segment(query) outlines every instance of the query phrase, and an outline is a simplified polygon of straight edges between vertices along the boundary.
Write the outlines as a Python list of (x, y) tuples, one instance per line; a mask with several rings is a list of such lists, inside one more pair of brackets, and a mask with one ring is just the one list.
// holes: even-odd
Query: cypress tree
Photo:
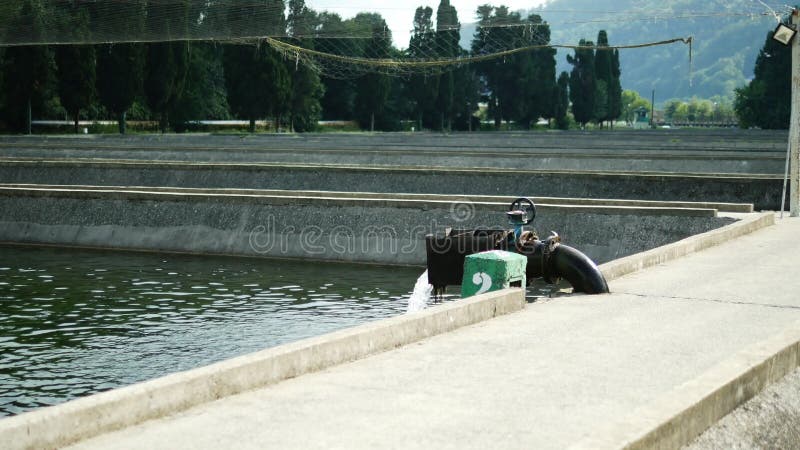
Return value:
[[(321, 100), (322, 114), (323, 119), (330, 120), (349, 120), (354, 118), (355, 83), (353, 79), (343, 79), (333, 78), (322, 76), (321, 81), (325, 92)], [(324, 36), (334, 36), (344, 34), (350, 35), (355, 34), (347, 28), (353, 21), (343, 21), (339, 15), (322, 11), (317, 17), (317, 36), (313, 41), (316, 48), (335, 54), (344, 55), (348, 54), (345, 49), (337, 45), (338, 40)]]
[(145, 48), (143, 44), (133, 43), (125, 43), (121, 44), (107, 44), (99, 46), (97, 50), (97, 91), (100, 102), (117, 117), (120, 134), (126, 134), (126, 113), (133, 103), (143, 92), (143, 84), (145, 57)]
[(610, 119), (611, 112), (610, 87), (612, 83), (612, 62), (613, 56), (612, 52), (608, 47), (608, 38), (605, 30), (601, 30), (598, 35), (595, 56), (595, 78), (596, 82), (595, 87), (596, 90), (593, 114), (594, 119), (599, 123), (602, 128), (604, 122)]
[[(6, 96), (5, 115), (7, 124), (14, 130), (31, 134), (31, 120), (32, 114), (43, 109), (45, 98), (53, 82), (54, 67), (53, 56), (48, 46), (35, 46), (14, 46), (6, 49), (3, 65), (3, 85)], [(44, 32), (43, 13), (43, 6), (39, 0), (24, 0), (21, 6), (19, 14), (9, 29), (28, 29), (32, 39), (38, 39)]]
[[(487, 103), (488, 107), (488, 113), (495, 119), (495, 128), (499, 128), (501, 119), (499, 112), (497, 92), (494, 88), (496, 84), (494, 69), (495, 69), (495, 61), (483, 61), (475, 64), (475, 69), (481, 84), (480, 87), (481, 99)], [(489, 39), (490, 28), (494, 21), (493, 15), (494, 7), (487, 4), (478, 6), (476, 13), (478, 21), (475, 33), (471, 42), (471, 53), (474, 57), (492, 53), (497, 50), (494, 42)]]
[(753, 80), (746, 86), (735, 90), (735, 97), (734, 108), (739, 119), (739, 125), (744, 128), (755, 127), (766, 129), (785, 129), (789, 128), (791, 99), (789, 93), (791, 85), (791, 47), (783, 45), (771, 38), (774, 32), (770, 31), (767, 35), (765, 42), (756, 59)]
[(599, 124), (602, 129), (603, 123), (606, 119), (609, 113), (608, 106), (609, 108), (609, 90), (606, 80), (596, 80), (594, 96), (594, 105), (592, 113), (592, 118)]
[[(530, 55), (525, 53), (517, 53), (495, 61), (494, 73), (495, 83), (494, 87), (497, 91), (498, 108), (496, 110), (499, 115), (500, 120), (519, 120), (526, 100), (526, 87), (524, 81), (530, 69)], [(515, 12), (510, 12), (506, 6), (495, 8), (495, 23), (501, 27), (492, 31), (500, 34), (500, 42), (505, 43), (507, 48), (517, 48), (524, 45), (524, 28), (519, 26), (522, 22), (520, 15)], [(496, 124), (499, 124), (496, 117)]]
[(7, 95), (4, 88), (5, 87), (4, 72), (3, 68), (4, 66), (5, 53), (5, 49), (0, 48), (0, 129), (2, 129), (4, 124), (2, 113), (6, 106), (6, 100)]
[[(387, 76), (379, 73), (369, 73), (362, 76), (357, 83), (355, 103), (356, 109), (360, 114), (360, 121), (363, 127), (369, 126), (370, 132), (375, 130), (375, 117), (383, 112), (387, 102), (391, 88), (391, 82)], [(365, 57), (382, 59), (390, 57), (391, 51), (391, 34), (383, 18), (377, 14), (360, 13), (355, 17), (355, 21), (366, 25), (370, 32), (370, 38), (365, 44)]]
[(284, 114), (289, 113), (289, 107), (292, 96), (292, 79), (284, 62), (281, 55), (274, 50), (270, 48), (267, 53), (268, 53), (269, 70), (268, 74), (270, 82), (269, 99), (270, 111), (272, 115), (274, 124), (274, 131), (279, 132)]
[[(172, 41), (151, 43), (147, 45), (144, 88), (147, 103), (153, 113), (158, 115), (159, 127), (162, 132), (166, 132), (169, 124), (168, 112), (182, 93), (189, 63), (189, 43), (184, 41)], [(148, 2), (147, 11), (149, 31), (152, 35), (166, 34), (184, 35), (188, 24), (188, 14), (189, 10), (187, 0), (180, 0), (178, 14), (174, 14), (173, 4), (161, 2)]]
[[(97, 91), (100, 102), (112, 113), (117, 117), (120, 134), (126, 134), (126, 113), (136, 99), (143, 94), (145, 58), (145, 45), (137, 43), (121, 43), (119, 44), (105, 44), (98, 46), (96, 51), (97, 65)], [(138, 6), (138, 14), (131, 14), (138, 19), (126, 21), (125, 30), (131, 35), (137, 35), (144, 29), (145, 1), (142, 0), (126, 4), (132, 11), (134, 6)]]
[(147, 45), (146, 73), (144, 83), (144, 87), (147, 103), (153, 113), (157, 114), (160, 130), (165, 133), (169, 125), (168, 111), (182, 93), (188, 67), (188, 60), (189, 44), (185, 42), (160, 42)]
[(612, 61), (612, 76), (608, 91), (609, 99), (609, 107), (610, 113), (609, 118), (612, 129), (615, 121), (621, 117), (623, 108), (622, 97), (622, 90), (620, 78), (621, 76), (621, 72), (619, 56), (619, 50), (615, 49), (613, 52)]
[[(325, 92), (319, 76), (312, 68), (295, 60), (288, 60), (287, 65), (287, 70), (291, 83), (291, 89), (289, 102), (290, 130), (295, 131), (313, 131), (316, 127), (321, 114), (320, 100)], [(289, 34), (295, 44), (305, 48), (314, 48), (314, 43), (311, 37), (314, 31), (316, 13), (305, 5), (304, 0), (289, 0), (289, 14), (287, 18), (287, 26)]]
[[(291, 97), (291, 81), (286, 66), (280, 55), (266, 45), (231, 45), (225, 45), (223, 60), (228, 99), (231, 110), (235, 115), (250, 122), (249, 130), (254, 133), (256, 120), (271, 115), (274, 119), (276, 132), (279, 126), (281, 116), (288, 108), (288, 104)], [(230, 11), (228, 22), (241, 24), (244, 35), (254, 35), (265, 32), (272, 35), (283, 34), (286, 27), (282, 0), (271, 0), (259, 6), (251, 3), (247, 7), (235, 8)], [(259, 29), (260, 24), (255, 20), (260, 14), (255, 8), (266, 8), (275, 13), (270, 16), (274, 19), (263, 29)]]
[[(453, 127), (458, 130), (465, 131), (472, 131), (480, 125), (477, 123), (477, 118), (473, 116), (474, 112), (478, 109), (480, 85), (479, 80), (473, 65), (463, 65), (454, 70), (454, 84), (455, 88), (454, 97), (454, 114)], [(468, 51), (461, 49), (462, 56), (468, 56)]]
[[(441, 0), (437, 9), (436, 32), (436, 39), (440, 58), (456, 58), (460, 53), (460, 25), (455, 7), (450, 4), (449, 0)], [(452, 128), (452, 117), (454, 108), (455, 74), (451, 69), (440, 75), (437, 102), (437, 108), (440, 115), (440, 128), (448, 130)]]
[[(273, 117), (275, 133), (279, 131), (284, 115), (289, 113), (289, 107), (292, 96), (292, 80), (282, 56), (276, 51), (270, 48), (267, 53), (269, 65), (269, 77), (270, 81), (269, 88), (270, 110)], [(271, 20), (263, 28), (259, 23), (257, 31), (262, 35), (277, 36), (284, 36), (288, 30), (284, 13), (285, 7), (285, 0), (266, 0), (266, 9), (271, 12), (269, 16)]]
[[(476, 65), (476, 69), (484, 84), (482, 91), (488, 105), (488, 114), (494, 118), (495, 128), (499, 129), (503, 120), (519, 119), (525, 103), (524, 74), (528, 73), (530, 61), (528, 54), (517, 54), (482, 62)], [(522, 46), (525, 38), (523, 27), (519, 26), (522, 22), (518, 13), (510, 12), (506, 6), (494, 7), (487, 5), (478, 6), (477, 14), (479, 22), (471, 47), (473, 55), (489, 54)]]
[(225, 87), (224, 72), (222, 65), (222, 47), (208, 42), (197, 42), (192, 44), (191, 52), (189, 56), (189, 67), (182, 94), (170, 108), (169, 115), (174, 129), (179, 132), (187, 129), (190, 121), (206, 119), (219, 120), (225, 120), (230, 118)]
[[(413, 31), (409, 41), (408, 56), (412, 58), (424, 59), (434, 57), (437, 53), (437, 46), (438, 34), (434, 32), (432, 20), (433, 10), (429, 7), (418, 7), (415, 12)], [(427, 114), (433, 114), (437, 100), (440, 79), (438, 75), (416, 74), (411, 76), (407, 84), (409, 96), (413, 101), (419, 130), (423, 130), (423, 120)]]
[[(95, 48), (91, 45), (79, 45), (71, 44), (56, 47), (55, 58), (57, 67), (58, 87), (58, 92), (62, 105), (74, 120), (74, 133), (79, 133), (79, 118), (80, 110), (89, 106), (95, 97), (96, 67)], [(63, 30), (65, 35), (70, 36), (78, 41), (88, 37), (89, 31), (89, 12), (86, 4), (82, 5), (77, 3), (59, 3), (56, 9), (69, 20), (63, 25), (70, 28)]]
[[(541, 117), (548, 119), (554, 117), (554, 105), (553, 101), (556, 88), (555, 72), (556, 73), (555, 49), (547, 47), (534, 49), (529, 53), (528, 62), (520, 73), (522, 80), (521, 92), (524, 96), (525, 101), (521, 109), (521, 122), (527, 128)], [(524, 45), (529, 46), (546, 45), (550, 43), (550, 27), (539, 15), (531, 14), (526, 21), (529, 25), (521, 28), (525, 34)]]
[(568, 88), (570, 80), (569, 74), (565, 71), (559, 75), (557, 82), (557, 87), (555, 92), (554, 109), (554, 116), (557, 128), (564, 130), (568, 128), (569, 124), (567, 116), (569, 105), (569, 99)]
[(277, 121), (285, 105), (288, 92), (291, 88), (289, 78), (285, 66), (278, 55), (267, 46), (229, 45), (224, 49), (223, 61), (228, 100), (231, 110), (236, 116), (250, 122), (249, 131), (254, 133), (256, 120), (272, 115)]
[(576, 121), (583, 127), (593, 118), (596, 91), (596, 87), (593, 42), (581, 39), (579, 43), (580, 48), (576, 49), (574, 56), (567, 55), (567, 60), (573, 67), (570, 74), (569, 93), (569, 97), (572, 104), (572, 111)]

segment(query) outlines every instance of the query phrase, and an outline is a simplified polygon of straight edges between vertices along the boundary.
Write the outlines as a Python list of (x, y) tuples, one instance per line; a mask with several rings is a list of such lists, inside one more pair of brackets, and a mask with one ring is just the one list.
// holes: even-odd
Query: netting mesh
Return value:
[[(380, 73), (395, 76), (404, 76), (412, 74), (437, 74), (467, 64), (512, 56), (516, 54), (539, 49), (554, 48), (579, 49), (597, 49), (593, 46), (561, 45), (547, 44), (520, 46), (479, 55), (463, 54), (457, 57), (443, 58), (439, 57), (423, 58), (386, 58), (352, 57), (305, 48), (276, 38), (266, 38), (264, 42), (280, 52), (286, 58), (311, 67), (319, 73), (332, 78), (346, 78), (355, 77), (368, 73)], [(688, 37), (648, 43), (622, 46), (607, 46), (607, 50), (639, 48), (677, 43), (692, 44), (692, 38)]]
[(0, 35), (5, 45), (48, 44), (87, 44), (129, 42), (153, 42), (183, 40), (221, 40), (285, 35), (284, 3), (280, 1), (258, 0), (26, 0), (19, 1), (7, 0), (0, 3)]
[[(458, 47), (459, 25), (429, 32), (427, 37), (425, 31), (412, 35), (408, 48), (401, 52), (390, 48), (391, 32), (380, 27), (365, 32), (334, 36), (315, 35), (299, 40), (276, 36), (263, 38), (263, 42), (277, 50), (287, 58), (312, 67), (319, 72), (329, 77), (342, 78), (357, 76), (366, 72), (375, 72), (398, 76), (413, 74), (437, 74), (465, 64), (508, 56), (533, 49), (549, 47), (549, 30), (539, 24), (518, 24), (513, 26), (495, 25), (480, 28), (483, 35), (481, 48), (474, 54)], [(451, 36), (455, 32), (455, 41)]]
[[(513, 14), (480, 22), (476, 32), (478, 46), (468, 51), (459, 47), (460, 26), (452, 6), (437, 11), (435, 21), (431, 8), (418, 8), (414, 21), (414, 30), (407, 49), (401, 51), (392, 46), (392, 34), (379, 14), (363, 13), (344, 21), (337, 15), (309, 10), (301, 0), (246, 0), (22, 0), (0, 2), (0, 46), (121, 43), (125, 42), (212, 41), (227, 44), (271, 46), (287, 59), (307, 66), (330, 78), (352, 78), (368, 73), (379, 73), (396, 76), (440, 73), (466, 64), (492, 59), (510, 57), (517, 53), (544, 48), (580, 48), (573, 45), (551, 44), (549, 25), (538, 16), (523, 18)], [(673, 39), (667, 41), (611, 48), (630, 48), (679, 42), (690, 43), (692, 39)]]

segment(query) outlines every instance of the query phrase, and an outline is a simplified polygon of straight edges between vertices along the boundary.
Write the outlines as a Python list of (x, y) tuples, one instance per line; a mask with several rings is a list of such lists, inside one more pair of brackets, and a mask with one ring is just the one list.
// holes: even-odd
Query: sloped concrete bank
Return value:
[(331, 166), (300, 164), (255, 164), (142, 162), (106, 161), (7, 161), (0, 165), (0, 183), (137, 186), (314, 190), (363, 192), (416, 193), (467, 195), (515, 195), (521, 191), (537, 196), (557, 197), (633, 199), (641, 200), (752, 203), (756, 209), (778, 210), (781, 203), (782, 177), (778, 175), (690, 174), (554, 171), (491, 169), (462, 169), (343, 166)]
[[(424, 194), (329, 191), (266, 189), (238, 189), (232, 188), (222, 189), (128, 186), (51, 185), (25, 184), (0, 184), (0, 188), (19, 188), (35, 190), (92, 190), (99, 191), (110, 190), (134, 192), (164, 192), (168, 193), (237, 195), (254, 195), (284, 197), (300, 197), (350, 199), (412, 200), (420, 200), (457, 203), (504, 203), (509, 204), (520, 196), (462, 195)], [(699, 202), (675, 201), (662, 201), (545, 197), (526, 196), (538, 205), (623, 207), (630, 208), (646, 208), (656, 211), (660, 208), (697, 209), (715, 209), (720, 212), (741, 213), (753, 213), (753, 205), (748, 203)]]
[(257, 149), (288, 147), (300, 149), (340, 148), (357, 149), (436, 149), (460, 151), (465, 148), (485, 150), (529, 149), (552, 150), (561, 153), (584, 149), (601, 153), (637, 151), (669, 152), (718, 151), (785, 153), (788, 136), (787, 130), (755, 130), (674, 129), (670, 130), (559, 131), (540, 132), (442, 133), (368, 133), (241, 134), (207, 133), (120, 135), (60, 135), (0, 136), (0, 149), (41, 145), (52, 146), (100, 146), (157, 148), (192, 148), (205, 147), (224, 150), (233, 147)]
[[(425, 260), (424, 236), (449, 227), (508, 227), (504, 214), (508, 207), (508, 202), (460, 202), (404, 199), (373, 199), (227, 194), (109, 190), (12, 188), (0, 188), (0, 241), (9, 242), (163, 251), (300, 258), (389, 264), (422, 265)], [(646, 207), (541, 205), (534, 225), (543, 235), (556, 230), (564, 242), (581, 250), (600, 263), (650, 249), (731, 223), (734, 218), (718, 217), (716, 209), (692, 208), (650, 208)]]
[(540, 149), (536, 148), (486, 149), (481, 148), (443, 149), (439, 147), (399, 149), (371, 148), (323, 148), (305, 149), (287, 145), (280, 147), (254, 148), (235, 146), (221, 147), (207, 147), (208, 143), (200, 141), (197, 148), (174, 148), (167, 143), (162, 147), (137, 147), (98, 145), (92, 143), (41, 145), (0, 148), (0, 156), (7, 158), (38, 159), (97, 159), (143, 161), (256, 163), (306, 163), (336, 165), (369, 165), (411, 167), (476, 168), (481, 167), (542, 170), (578, 170), (637, 172), (677, 172), (782, 174), (785, 155), (777, 152), (694, 151), (622, 151), (586, 149)]

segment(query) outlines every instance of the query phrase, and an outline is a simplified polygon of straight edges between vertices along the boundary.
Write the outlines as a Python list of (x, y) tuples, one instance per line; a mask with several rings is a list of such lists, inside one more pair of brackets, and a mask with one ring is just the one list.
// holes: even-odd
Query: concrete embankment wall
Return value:
[[(0, 193), (0, 241), (110, 248), (280, 257), (299, 257), (326, 260), (421, 265), (425, 262), (424, 236), (448, 227), (508, 227), (504, 214), (507, 203), (456, 203), (440, 201), (386, 199), (353, 199), (274, 196), (135, 192), (83, 190), (48, 190), (1, 188)], [(656, 247), (731, 223), (733, 219), (716, 216), (716, 210), (697, 208), (649, 208), (541, 205), (534, 227), (544, 234), (557, 230), (565, 243), (581, 250), (599, 263)]]
[(462, 169), (385, 168), (373, 167), (337, 167), (279, 164), (196, 164), (156, 162), (16, 161), (6, 161), (0, 167), (0, 183), (137, 186), (314, 190), (365, 192), (451, 194), (456, 195), (492, 195), (594, 198), (752, 203), (756, 209), (778, 210), (781, 204), (782, 178), (777, 175), (706, 175), (543, 171), (495, 169), (468, 170)]
[(499, 132), (481, 133), (365, 133), (241, 134), (212, 134), (202, 133), (126, 135), (0, 136), (0, 148), (44, 143), (54, 145), (70, 142), (80, 146), (91, 145), (132, 146), (154, 148), (181, 146), (191, 148), (201, 146), (220, 149), (232, 146), (256, 148), (265, 148), (287, 146), (312, 149), (331, 148), (386, 149), (435, 148), (457, 150), (467, 148), (492, 150), (497, 149), (557, 149), (561, 151), (572, 151), (576, 149), (591, 149), (624, 151), (688, 151), (699, 150), (706, 151), (785, 152), (788, 135), (786, 130), (766, 130), (704, 129), (682, 130), (675, 129), (636, 131), (629, 130), (599, 131)]
[[(239, 189), (235, 188), (219, 189), (187, 188), (166, 187), (61, 185), (0, 184), (0, 188), (17, 188), (37, 190), (88, 190), (101, 191), (110, 190), (132, 192), (158, 192), (169, 193), (259, 196), (286, 197), (301, 197), (347, 199), (408, 200), (418, 200), (457, 203), (500, 203), (509, 205), (520, 196), (464, 195), (425, 194), (330, 191), (261, 189)], [(660, 208), (715, 209), (720, 212), (743, 213), (753, 213), (753, 205), (748, 203), (662, 201), (549, 197), (528, 197), (537, 205), (622, 207), (631, 208), (646, 208), (655, 212)]]
[(779, 174), (783, 172), (785, 139), (777, 150), (772, 140), (742, 137), (742, 141), (720, 141), (713, 135), (674, 137), (647, 134), (568, 134), (557, 140), (547, 134), (536, 133), (524, 135), (487, 134), (450, 136), (423, 134), (403, 135), (400, 141), (393, 135), (364, 136), (358, 135), (249, 136), (245, 138), (234, 136), (182, 135), (87, 138), (57, 137), (21, 139), (17, 138), (0, 138), (0, 158), (75, 159), (84, 158), (128, 160), (219, 162), (348, 164), (429, 167), (481, 167), (548, 170), (632, 171), (682, 173), (744, 173)]
[(264, 149), (228, 148), (163, 149), (106, 147), (85, 148), (23, 148), (3, 149), (0, 156), (7, 158), (44, 159), (99, 159), (143, 161), (263, 163), (308, 163), (328, 165), (368, 165), (402, 167), (479, 168), (555, 170), (688, 173), (781, 174), (784, 167), (784, 155), (774, 153), (754, 154), (738, 154), (730, 152), (712, 152), (677, 153), (594, 151), (572, 152), (540, 151), (488, 151), (480, 149), (452, 150), (431, 149), (367, 150), (274, 148)]

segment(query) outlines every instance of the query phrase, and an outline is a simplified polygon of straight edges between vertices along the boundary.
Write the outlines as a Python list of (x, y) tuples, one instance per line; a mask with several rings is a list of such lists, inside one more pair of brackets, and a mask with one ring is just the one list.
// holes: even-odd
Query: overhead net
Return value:
[(86, 44), (136, 42), (161, 42), (181, 40), (219, 40), (285, 35), (284, 3), (280, 0), (7, 0), (0, 2), (0, 37), (4, 45), (56, 44)]
[[(228, 44), (269, 46), (289, 60), (309, 67), (326, 77), (351, 78), (369, 73), (403, 76), (440, 73), (467, 64), (500, 58), (510, 58), (519, 53), (556, 48), (580, 48), (579, 46), (551, 44), (549, 25), (538, 16), (523, 18), (513, 12), (501, 18), (494, 17), (479, 24), (475, 33), (479, 45), (471, 49), (462, 49), (459, 45), (461, 26), (456, 20), (434, 22), (431, 8), (418, 9), (410, 42), (403, 51), (392, 46), (392, 34), (379, 14), (363, 13), (345, 21), (335, 14), (313, 12), (296, 0), (290, 1), (288, 9), (281, 0), (21, 0), (0, 2), (0, 46), (122, 43), (130, 42), (206, 41)], [(691, 45), (691, 37), (663, 41), (605, 48), (634, 48), (683, 42)]]
[[(366, 73), (380, 73), (393, 76), (404, 76), (416, 74), (438, 74), (468, 64), (509, 57), (522, 53), (537, 50), (560, 48), (567, 49), (595, 49), (599, 47), (591, 46), (548, 44), (536, 44), (513, 47), (489, 53), (474, 55), (466, 54), (456, 57), (443, 58), (434, 56), (429, 58), (372, 58), (364, 56), (347, 56), (335, 53), (329, 53), (296, 45), (278, 38), (266, 38), (264, 42), (280, 52), (286, 58), (311, 67), (322, 75), (334, 78), (348, 78), (360, 76)], [(691, 62), (692, 37), (687, 37), (647, 43), (617, 46), (604, 46), (604, 50), (643, 48), (647, 47), (683, 43), (689, 46), (689, 58)]]

